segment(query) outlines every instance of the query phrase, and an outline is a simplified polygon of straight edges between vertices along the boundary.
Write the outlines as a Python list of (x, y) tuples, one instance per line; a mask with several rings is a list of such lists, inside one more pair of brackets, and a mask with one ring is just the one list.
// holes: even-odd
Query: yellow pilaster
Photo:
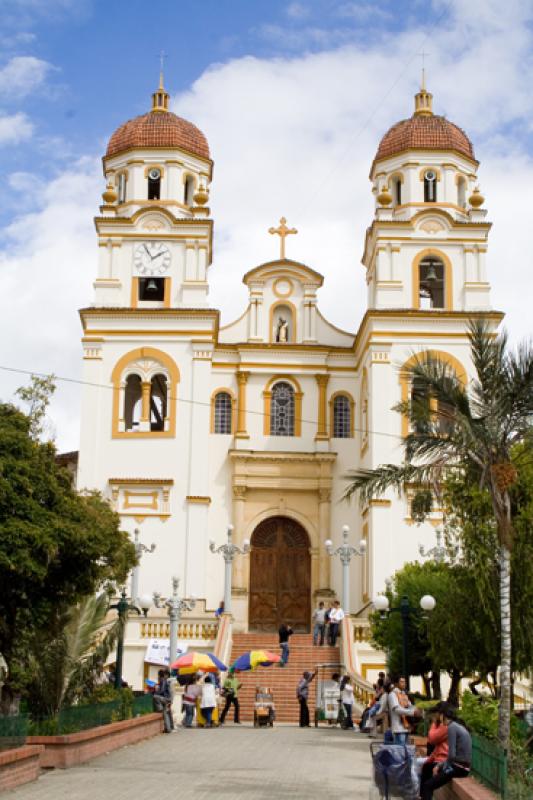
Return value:
[(247, 371), (239, 371), (236, 373), (238, 388), (237, 429), (235, 434), (237, 438), (249, 438), (246, 428), (246, 386), (250, 373)]
[(327, 424), (327, 387), (329, 379), (329, 375), (325, 374), (316, 374), (315, 377), (318, 387), (318, 415), (316, 440), (325, 440), (329, 438)]

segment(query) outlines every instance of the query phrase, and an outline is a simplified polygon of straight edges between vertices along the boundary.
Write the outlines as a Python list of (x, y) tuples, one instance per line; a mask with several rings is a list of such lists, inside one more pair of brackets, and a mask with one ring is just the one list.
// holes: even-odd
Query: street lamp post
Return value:
[(366, 552), (367, 544), (364, 539), (359, 542), (359, 548), (348, 544), (348, 538), (350, 529), (348, 525), (344, 525), (342, 529), (343, 544), (336, 549), (333, 548), (333, 543), (329, 538), (325, 543), (326, 550), (331, 557), (338, 555), (343, 566), (343, 608), (346, 613), (349, 613), (350, 599), (349, 574), (349, 568), (351, 560), (354, 555), (363, 556)]
[(172, 596), (163, 601), (161, 594), (155, 591), (153, 597), (154, 603), (157, 608), (161, 608), (163, 606), (167, 606), (170, 624), (169, 661), (169, 667), (176, 658), (178, 634), (178, 626), (179, 620), (183, 611), (191, 611), (195, 606), (195, 599), (186, 600), (178, 597), (179, 578), (173, 576), (172, 581), (173, 592)]
[(423, 545), (419, 545), (419, 554), (424, 558), (428, 558), (438, 563), (442, 563), (446, 560), (447, 552), (446, 547), (442, 544), (443, 536), (443, 532), (440, 526), (435, 529), (436, 546), (428, 550)]
[[(411, 606), (409, 599), (406, 595), (402, 596), (398, 607), (389, 607), (389, 601), (387, 595), (378, 595), (373, 602), (375, 609), (384, 617), (390, 613), (399, 613), (402, 621), (402, 668), (408, 691), (410, 687), (409, 662), (408, 641), (410, 616), (422, 613), (415, 607)], [(436, 605), (436, 601), (434, 597), (430, 595), (424, 595), (420, 600), (420, 604), (421, 610), (424, 614), (433, 610)]]
[(120, 689), (122, 685), (123, 657), (125, 632), (127, 622), (127, 618), (129, 611), (134, 611), (139, 615), (142, 613), (139, 608), (129, 602), (126, 593), (125, 587), (123, 587), (120, 597), (116, 604), (110, 606), (110, 609), (115, 609), (118, 611), (119, 623), (119, 631), (117, 643), (115, 677), (114, 689)]
[(239, 554), (243, 555), (249, 552), (250, 546), (249, 540), (244, 540), (242, 548), (232, 543), (232, 538), (234, 527), (230, 524), (227, 529), (227, 543), (217, 547), (213, 539), (209, 542), (209, 548), (212, 553), (222, 554), (224, 559), (225, 565), (224, 596), (224, 610), (227, 614), (231, 612), (232, 565), (235, 555)]
[(153, 553), (157, 547), (154, 542), (149, 547), (140, 542), (140, 531), (136, 528), (134, 531), (134, 542), (135, 552), (137, 559), (137, 565), (132, 569), (131, 586), (131, 597), (133, 602), (138, 602), (139, 597), (138, 592), (140, 568), (140, 561), (143, 553)]

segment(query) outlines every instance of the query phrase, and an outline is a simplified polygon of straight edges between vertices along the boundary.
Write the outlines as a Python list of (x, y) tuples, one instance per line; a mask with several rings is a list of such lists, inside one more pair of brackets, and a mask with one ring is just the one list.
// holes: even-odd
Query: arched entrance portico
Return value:
[(308, 632), (310, 628), (311, 572), (310, 541), (305, 530), (298, 522), (288, 517), (276, 516), (262, 521), (254, 531), (251, 538), (249, 599), (249, 630), (276, 631), (282, 622), (287, 622), (295, 631)]

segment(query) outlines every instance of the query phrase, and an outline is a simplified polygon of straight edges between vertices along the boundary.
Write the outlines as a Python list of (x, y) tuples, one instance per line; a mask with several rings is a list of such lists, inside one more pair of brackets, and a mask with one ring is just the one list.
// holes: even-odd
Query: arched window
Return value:
[(402, 182), (400, 177), (394, 177), (392, 182), (393, 196), (393, 202), (395, 206), (401, 205), (402, 199)]
[(466, 208), (466, 181), (464, 177), (460, 176), (457, 183), (458, 191), (458, 205), (462, 208)]
[(275, 384), (272, 389), (270, 423), (270, 434), (276, 436), (294, 436), (295, 409), (294, 396), (294, 390), (292, 386), (285, 382), (280, 382)]
[(218, 392), (215, 397), (214, 406), (214, 434), (232, 434), (232, 420), (233, 404), (231, 395), (227, 392)]
[(112, 432), (113, 438), (126, 437), (141, 437), (168, 438), (176, 436), (176, 413), (178, 386), (180, 378), (179, 369), (171, 357), (162, 350), (146, 346), (124, 353), (114, 366), (111, 377), (113, 387)]
[(155, 166), (148, 171), (148, 200), (159, 200), (161, 191), (161, 170)]
[(445, 271), (443, 262), (439, 259), (435, 257), (427, 257), (419, 263), (419, 281), (418, 285), (419, 295), (419, 309), (441, 309), (445, 308)]
[(193, 195), (194, 197), (195, 183), (193, 176), (186, 176), (184, 187), (184, 203), (189, 206), (192, 206), (194, 202)]
[(124, 422), (126, 431), (134, 431), (139, 430), (139, 425), (141, 417), (142, 401), (142, 382), (140, 376), (136, 374), (129, 374), (126, 381), (124, 396)]
[(151, 378), (150, 397), (150, 431), (165, 431), (165, 420), (167, 416), (168, 393), (167, 384), (167, 380), (165, 376), (161, 374), (157, 374)]
[(424, 202), (436, 202), (437, 198), (437, 176), (434, 170), (428, 169), (424, 174)]
[(352, 435), (352, 411), (350, 398), (345, 395), (337, 395), (333, 401), (333, 438), (350, 438)]

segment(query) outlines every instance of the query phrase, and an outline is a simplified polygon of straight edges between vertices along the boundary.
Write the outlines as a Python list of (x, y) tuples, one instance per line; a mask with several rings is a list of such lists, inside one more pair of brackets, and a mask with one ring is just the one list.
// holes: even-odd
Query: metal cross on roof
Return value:
[(277, 229), (273, 227), (269, 228), (269, 234), (276, 234), (280, 236), (280, 260), (285, 259), (285, 238), (289, 235), (298, 233), (297, 229), (293, 228), (288, 228), (286, 224), (286, 218), (282, 217), (280, 220), (280, 225)]

